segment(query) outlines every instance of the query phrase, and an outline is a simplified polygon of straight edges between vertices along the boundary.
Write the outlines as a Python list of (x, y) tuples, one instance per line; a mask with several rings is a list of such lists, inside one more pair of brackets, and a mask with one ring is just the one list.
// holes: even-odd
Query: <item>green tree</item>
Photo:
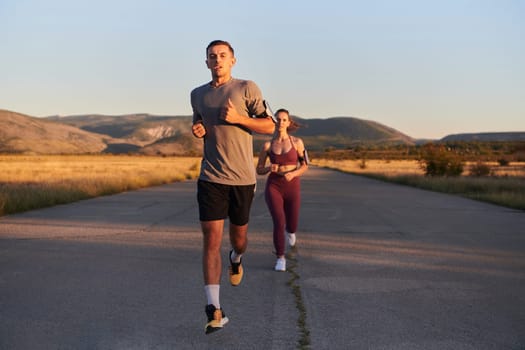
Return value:
[(426, 176), (459, 176), (462, 174), (464, 166), (462, 161), (459, 155), (451, 149), (446, 147), (443, 145), (437, 145), (430, 143), (422, 146), (419, 162)]

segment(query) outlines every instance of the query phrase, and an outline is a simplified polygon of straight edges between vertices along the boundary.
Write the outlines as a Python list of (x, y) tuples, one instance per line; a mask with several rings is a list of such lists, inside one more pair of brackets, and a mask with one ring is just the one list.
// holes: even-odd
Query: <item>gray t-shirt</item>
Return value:
[(193, 122), (202, 121), (206, 131), (204, 139), (204, 151), (199, 179), (210, 182), (231, 185), (248, 185), (255, 184), (256, 178), (254, 161), (252, 132), (238, 125), (230, 124), (219, 118), (221, 111), (227, 104), (230, 98), (239, 114), (251, 117), (264, 115), (265, 109), (261, 92), (257, 85), (253, 81), (233, 79), (217, 88), (208, 83), (194, 89), (191, 93), (191, 103), (193, 111)]

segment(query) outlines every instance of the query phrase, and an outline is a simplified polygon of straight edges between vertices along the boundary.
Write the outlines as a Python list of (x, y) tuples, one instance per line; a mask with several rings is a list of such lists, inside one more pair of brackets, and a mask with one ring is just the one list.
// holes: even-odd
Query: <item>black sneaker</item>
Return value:
[(229, 256), (230, 265), (229, 270), (229, 276), (230, 282), (232, 286), (236, 286), (240, 284), (242, 280), (243, 276), (242, 260), (238, 263), (233, 263), (231, 259), (231, 254), (234, 250), (231, 250), (228, 256)]
[(205, 310), (208, 320), (208, 321), (205, 327), (205, 333), (208, 334), (222, 329), (225, 324), (229, 321), (222, 309), (217, 309), (212, 303), (206, 306)]

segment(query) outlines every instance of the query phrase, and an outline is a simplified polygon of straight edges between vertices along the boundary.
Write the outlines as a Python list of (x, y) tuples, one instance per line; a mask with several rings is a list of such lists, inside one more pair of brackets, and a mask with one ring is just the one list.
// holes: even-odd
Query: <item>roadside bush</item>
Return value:
[(508, 166), (510, 162), (508, 162), (510, 161), (504, 158), (500, 158), (502, 159), (498, 159), (498, 162), (500, 166)]
[(470, 175), (476, 177), (480, 177), (489, 176), (491, 172), (491, 170), (490, 166), (482, 162), (478, 161), (477, 163), (471, 166), (470, 171)]
[(457, 154), (441, 145), (428, 144), (423, 147), (419, 161), (421, 167), (424, 171), (426, 176), (460, 176), (464, 170), (463, 162)]

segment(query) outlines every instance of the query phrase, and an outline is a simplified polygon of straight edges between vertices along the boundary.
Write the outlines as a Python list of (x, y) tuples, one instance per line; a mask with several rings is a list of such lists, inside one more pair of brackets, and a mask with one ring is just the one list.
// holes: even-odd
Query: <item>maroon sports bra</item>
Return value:
[(272, 150), (271, 146), (270, 145), (269, 154), (270, 162), (273, 164), (277, 164), (282, 166), (287, 165), (297, 165), (298, 161), (298, 154), (295, 148), (294, 142), (290, 139), (291, 147), (289, 151), (285, 153), (279, 154), (275, 154)]

